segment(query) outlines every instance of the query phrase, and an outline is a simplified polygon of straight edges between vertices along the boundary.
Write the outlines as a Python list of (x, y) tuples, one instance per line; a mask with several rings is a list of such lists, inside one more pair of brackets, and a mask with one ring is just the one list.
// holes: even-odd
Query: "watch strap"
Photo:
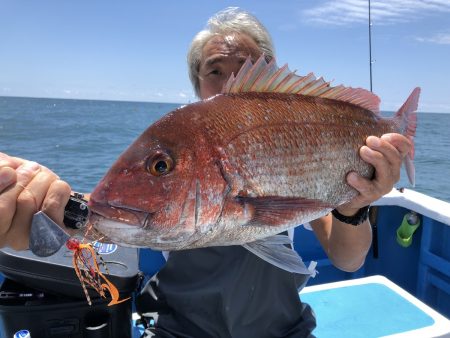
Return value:
[(336, 210), (338, 209), (333, 209), (332, 211), (332, 215), (338, 220), (344, 223), (349, 224), (356, 226), (362, 223), (368, 219), (369, 215), (369, 210), (370, 206), (369, 205), (361, 208), (357, 211), (357, 213), (352, 216), (347, 216), (343, 215)]

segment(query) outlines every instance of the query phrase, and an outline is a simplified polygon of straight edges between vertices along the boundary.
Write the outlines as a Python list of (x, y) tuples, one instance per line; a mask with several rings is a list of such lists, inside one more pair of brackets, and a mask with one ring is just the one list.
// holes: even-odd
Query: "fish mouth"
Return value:
[[(139, 219), (143, 219), (146, 214), (145, 220), (137, 224), (127, 219), (126, 221), (121, 217), (112, 217), (110, 212), (106, 215), (96, 211), (91, 212), (90, 223), (93, 229), (92, 232), (94, 240), (101, 240), (102, 242), (115, 243), (126, 247), (147, 248), (155, 250), (179, 250), (183, 249), (196, 239), (192, 233), (180, 231), (174, 233), (147, 229), (151, 224), (151, 213), (138, 212), (138, 216), (143, 216)], [(127, 212), (136, 216), (136, 210), (114, 209), (122, 213)]]
[(109, 202), (107, 204), (91, 202), (90, 210), (91, 212), (89, 221), (93, 228), (96, 239), (102, 238), (101, 240), (129, 247), (150, 248), (156, 250), (181, 250), (196, 239), (191, 232), (184, 232), (181, 228), (176, 231), (161, 231), (158, 227), (154, 228), (152, 222), (152, 216), (157, 212), (147, 212)]
[(94, 216), (96, 215), (108, 219), (113, 220), (119, 223), (124, 223), (133, 226), (144, 228), (148, 226), (150, 217), (153, 213), (140, 210), (130, 207), (120, 205), (116, 205), (113, 203), (104, 204), (92, 203), (90, 207), (91, 215), (92, 218), (99, 218)]

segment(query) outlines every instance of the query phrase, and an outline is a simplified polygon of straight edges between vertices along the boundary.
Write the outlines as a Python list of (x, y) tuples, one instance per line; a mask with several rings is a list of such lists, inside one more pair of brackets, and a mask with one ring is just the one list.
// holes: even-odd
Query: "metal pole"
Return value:
[(371, 19), (371, 2), (372, 1), (368, 0), (368, 4), (369, 26), (369, 60), (370, 78), (370, 91), (372, 92), (372, 55), (371, 36), (371, 28), (372, 24)]

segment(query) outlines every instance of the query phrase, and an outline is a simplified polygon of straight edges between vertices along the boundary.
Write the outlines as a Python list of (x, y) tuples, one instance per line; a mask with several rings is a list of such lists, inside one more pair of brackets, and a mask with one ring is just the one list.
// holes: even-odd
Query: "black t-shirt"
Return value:
[(259, 337), (312, 337), (311, 332), (316, 326), (314, 314), (309, 306), (301, 303), (297, 289), (304, 284), (307, 276), (290, 273), (274, 266), (257, 257), (241, 246), (229, 246), (227, 247), (213, 247), (171, 252), (166, 264), (145, 287), (136, 301), (136, 306), (139, 313), (158, 312), (155, 327), (151, 329), (149, 337), (187, 337), (191, 338), (226, 337)]

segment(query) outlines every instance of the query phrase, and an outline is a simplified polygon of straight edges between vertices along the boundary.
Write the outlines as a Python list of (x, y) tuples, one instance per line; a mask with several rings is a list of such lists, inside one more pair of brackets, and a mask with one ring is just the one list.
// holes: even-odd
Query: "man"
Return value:
[[(145, 336), (154, 337), (309, 337), (315, 326), (315, 320), (310, 308), (301, 302), (298, 296), (298, 289), (308, 277), (284, 271), (260, 259), (240, 246), (228, 246), (170, 252), (167, 263), (145, 288), (137, 300), (137, 308), (140, 313), (157, 312), (155, 326), (147, 330)], [(411, 148), (410, 141), (401, 135), (391, 134), (380, 137), (369, 137), (360, 151), (361, 158), (375, 167), (375, 176), (370, 181), (352, 172), (346, 179), (360, 194), (353, 200), (334, 211), (334, 216), (328, 215), (311, 222), (312, 228), (333, 264), (346, 271), (354, 271), (362, 265), (371, 242), (371, 228), (366, 216), (367, 206), (392, 189), (394, 183), (398, 180), (402, 161)], [(191, 80), (198, 96), (203, 99), (219, 93), (224, 83), (232, 73), (236, 74), (249, 54), (254, 62), (262, 53), (268, 60), (275, 55), (269, 34), (259, 21), (249, 13), (231, 8), (218, 13), (209, 20), (207, 28), (195, 36), (188, 54)], [(33, 213), (40, 208), (62, 226), (63, 209), (69, 197), (70, 187), (49, 170), (37, 164), (3, 155), (0, 160), (0, 245), (24, 250), (28, 245), (29, 227)], [(347, 223), (355, 220), (360, 225), (354, 226)]]

